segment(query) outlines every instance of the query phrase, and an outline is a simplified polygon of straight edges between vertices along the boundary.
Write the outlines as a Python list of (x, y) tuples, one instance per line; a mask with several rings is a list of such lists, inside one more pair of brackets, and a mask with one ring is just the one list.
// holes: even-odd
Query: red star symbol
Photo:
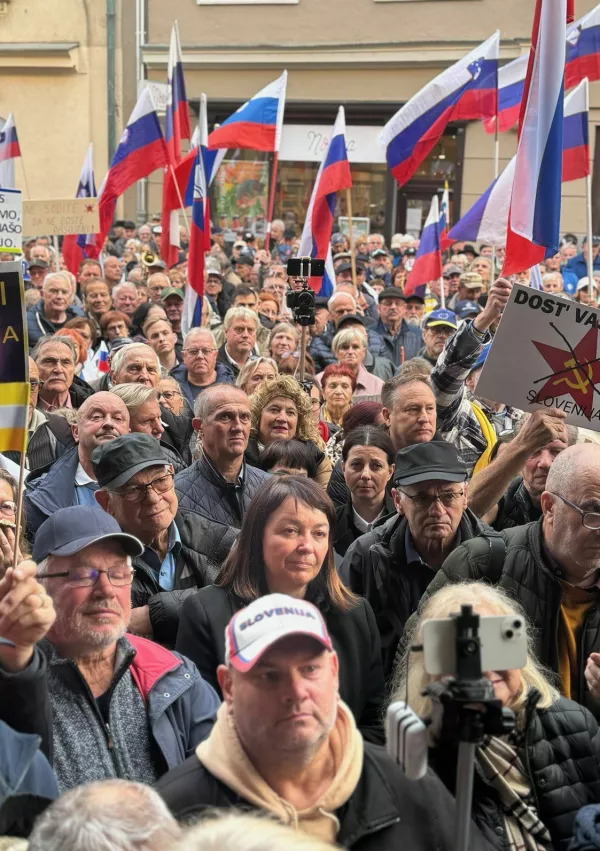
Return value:
[(95, 208), (94, 204), (86, 204), (85, 207), (87, 213), (93, 213)]
[(535, 402), (540, 402), (547, 398), (557, 398), (569, 394), (586, 417), (590, 419), (592, 414), (594, 398), (594, 385), (600, 384), (600, 362), (597, 351), (598, 328), (592, 327), (571, 351), (567, 347), (560, 349), (541, 342), (532, 341), (551, 368), (553, 372), (536, 396)]

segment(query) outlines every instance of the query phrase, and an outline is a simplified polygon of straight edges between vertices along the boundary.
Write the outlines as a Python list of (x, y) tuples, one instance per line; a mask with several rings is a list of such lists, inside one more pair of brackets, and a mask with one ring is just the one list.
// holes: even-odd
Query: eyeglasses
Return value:
[(67, 584), (72, 587), (93, 587), (98, 581), (101, 574), (106, 574), (110, 584), (116, 587), (121, 587), (131, 585), (133, 580), (134, 572), (129, 566), (111, 568), (104, 570), (81, 567), (77, 567), (71, 568), (67, 571), (48, 574), (40, 574), (37, 578), (67, 578)]
[(447, 492), (435, 495), (423, 494), (410, 495), (406, 491), (399, 489), (404, 495), (412, 501), (416, 509), (425, 511), (430, 509), (434, 503), (438, 501), (446, 508), (450, 508), (454, 507), (459, 499), (464, 495), (464, 491), (456, 492)]
[(553, 496), (557, 497), (580, 514), (582, 518), (582, 525), (586, 528), (590, 530), (596, 531), (600, 530), (600, 513), (596, 512), (585, 511), (572, 502), (558, 494), (551, 492)]
[(201, 349), (193, 348), (188, 349), (182, 349), (183, 354), (187, 354), (192, 358), (196, 357), (200, 355), (207, 358), (216, 351), (216, 348), (205, 348)]
[(43, 387), (44, 382), (40, 380), (33, 379), (28, 383), (30, 383), (30, 387), (32, 393), (38, 390), (42, 387)]
[(160, 391), (158, 395), (160, 401), (161, 397), (162, 398), (168, 401), (172, 401), (176, 396), (181, 398), (182, 396), (181, 391)]
[(165, 493), (172, 488), (174, 475), (173, 473), (168, 473), (144, 485), (135, 485), (123, 490), (111, 490), (110, 492), (120, 497), (125, 501), (131, 503), (139, 503), (145, 500), (149, 490), (152, 489), (155, 493), (160, 494)]
[(0, 513), (7, 515), (15, 515), (17, 507), (16, 502), (7, 500), (7, 501), (0, 502)]

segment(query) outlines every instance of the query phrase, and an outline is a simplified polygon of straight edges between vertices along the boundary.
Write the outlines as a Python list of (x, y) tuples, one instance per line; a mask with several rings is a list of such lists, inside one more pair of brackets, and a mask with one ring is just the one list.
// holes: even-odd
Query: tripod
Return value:
[(494, 697), (493, 686), (481, 673), (481, 645), (479, 635), (479, 616), (473, 613), (472, 606), (462, 606), (460, 615), (456, 616), (456, 676), (430, 684), (423, 693), (433, 698), (432, 728), (441, 742), (459, 742), (456, 781), (457, 832), (455, 851), (467, 851), (469, 845), (476, 750), (486, 735), (505, 735), (514, 728), (514, 715), (511, 710), (503, 708), (502, 703)]

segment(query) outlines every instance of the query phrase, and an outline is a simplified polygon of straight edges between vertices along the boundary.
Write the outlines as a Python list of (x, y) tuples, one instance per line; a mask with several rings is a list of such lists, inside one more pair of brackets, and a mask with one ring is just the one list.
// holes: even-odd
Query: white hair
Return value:
[(235, 320), (239, 320), (240, 319), (253, 322), (256, 330), (258, 331), (260, 322), (257, 313), (250, 309), (242, 306), (238, 306), (229, 309), (226, 314), (223, 323), (224, 329), (227, 330)]
[(181, 829), (158, 793), (144, 784), (118, 779), (88, 783), (69, 790), (54, 802), (37, 820), (29, 840), (29, 851), (66, 851), (73, 848), (82, 851), (156, 851), (171, 847), (181, 836)]
[(136, 343), (124, 346), (117, 351), (113, 356), (111, 353), (110, 365), (111, 373), (114, 374), (118, 373), (126, 361), (129, 357), (141, 354), (142, 352), (146, 354), (151, 353), (159, 369), (161, 365), (157, 354), (151, 347), (144, 343)]
[(331, 311), (333, 306), (337, 300), (341, 297), (349, 298), (352, 300), (354, 307), (355, 312), (357, 308), (357, 303), (355, 298), (349, 293), (342, 291), (336, 290), (330, 298), (327, 304), (328, 310)]
[(115, 295), (117, 295), (125, 289), (133, 289), (137, 296), (137, 289), (135, 283), (130, 281), (125, 281), (118, 284), (112, 289), (113, 300)]
[(43, 282), (42, 289), (45, 290), (47, 285), (56, 279), (61, 279), (66, 283), (69, 288), (71, 288), (70, 280), (66, 272), (51, 272), (46, 275)]
[(193, 327), (187, 334), (184, 339), (184, 343), (194, 336), (200, 336), (200, 335), (209, 337), (213, 345), (216, 345), (213, 333), (209, 328), (201, 327)]
[(126, 383), (113, 386), (109, 392), (115, 395), (122, 400), (130, 413), (151, 400), (158, 400), (158, 394), (155, 389), (138, 383)]
[(251, 814), (229, 810), (220, 812), (203, 819), (184, 834), (182, 841), (176, 845), (174, 851), (273, 851), (273, 849), (285, 849), (285, 851), (323, 851), (332, 850), (333, 846), (300, 830), (296, 830), (274, 820), (271, 816), (264, 813)]

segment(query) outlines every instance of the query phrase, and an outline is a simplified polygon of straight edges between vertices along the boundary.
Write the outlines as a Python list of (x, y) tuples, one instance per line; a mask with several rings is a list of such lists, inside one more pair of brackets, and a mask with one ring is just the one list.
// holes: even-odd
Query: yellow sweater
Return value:
[(285, 824), (305, 832), (325, 842), (335, 843), (340, 825), (334, 813), (347, 801), (355, 789), (362, 772), (363, 760), (363, 741), (349, 709), (340, 701), (335, 725), (329, 736), (329, 742), (334, 760), (335, 774), (329, 787), (322, 797), (309, 808), (299, 811), (275, 792), (258, 773), (243, 749), (226, 703), (222, 704), (217, 715), (217, 720), (208, 738), (197, 747), (196, 754), (200, 762), (216, 777), (245, 800), (259, 808), (273, 814)]
[(562, 581), (563, 595), (560, 611), (560, 620), (558, 636), (558, 650), (559, 672), (561, 684), (561, 692), (565, 697), (577, 699), (579, 684), (579, 674), (580, 662), (577, 651), (580, 633), (587, 612), (594, 602), (588, 590), (575, 587)]

